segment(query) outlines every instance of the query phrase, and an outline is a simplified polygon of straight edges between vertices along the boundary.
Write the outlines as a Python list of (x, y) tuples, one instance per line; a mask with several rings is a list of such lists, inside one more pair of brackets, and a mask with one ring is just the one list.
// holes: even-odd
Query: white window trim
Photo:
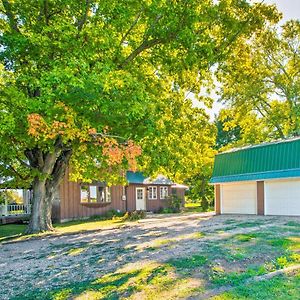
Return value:
[[(80, 203), (89, 204), (91, 203), (98, 204), (96, 203), (101, 204), (111, 203), (111, 187), (105, 186), (107, 187), (103, 187), (103, 189), (104, 197), (102, 198), (99, 197), (99, 185), (90, 184), (84, 185), (83, 186), (87, 187), (87, 191), (86, 192), (87, 196), (86, 200), (88, 201), (81, 201), (83, 200), (82, 197), (83, 193), (82, 192), (82, 186), (80, 188)], [(96, 198), (92, 198), (95, 199), (97, 200), (95, 201), (91, 201), (91, 188), (93, 191), (93, 195), (96, 191)]]
[[(151, 200), (157, 200), (157, 187), (155, 186), (149, 186), (148, 189), (148, 199)], [(153, 190), (155, 190), (155, 197), (153, 197)], [(150, 189), (152, 189), (151, 198), (150, 195)]]
[[(160, 186), (160, 199), (163, 200), (167, 199), (169, 193), (168, 192), (168, 187), (166, 186)], [(167, 192), (162, 192), (165, 191)]]
[(105, 198), (106, 202), (104, 203), (111, 203), (112, 199), (111, 198), (112, 188), (108, 186), (105, 188)]

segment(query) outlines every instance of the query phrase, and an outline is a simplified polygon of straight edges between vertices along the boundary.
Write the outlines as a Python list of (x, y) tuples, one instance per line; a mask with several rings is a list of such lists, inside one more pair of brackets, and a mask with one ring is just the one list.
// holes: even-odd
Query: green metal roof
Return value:
[(239, 181), (258, 180), (277, 178), (300, 177), (300, 138), (293, 138), (295, 139), (284, 140), (237, 149), (227, 152), (221, 153), (216, 156), (211, 183), (215, 183)]
[(147, 178), (140, 172), (137, 172), (127, 171), (126, 176), (126, 180), (127, 178), (128, 183), (132, 183), (143, 184), (145, 179)]
[(163, 185), (170, 185), (174, 183), (169, 179), (166, 177), (162, 175), (159, 175), (155, 178), (149, 178), (151, 177), (146, 178), (143, 174), (142, 172), (137, 172), (127, 171), (126, 176), (128, 183), (143, 184)]

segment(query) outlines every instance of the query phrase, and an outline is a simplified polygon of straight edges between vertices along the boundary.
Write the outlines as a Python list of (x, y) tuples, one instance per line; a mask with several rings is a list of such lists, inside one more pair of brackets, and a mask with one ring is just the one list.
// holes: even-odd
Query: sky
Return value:
[[(282, 24), (291, 19), (300, 19), (300, 0), (264, 0), (264, 3), (269, 4), (274, 4), (277, 6), (278, 10), (282, 12), (283, 13), (283, 17), (281, 21), (280, 20), (280, 24)], [(214, 119), (214, 115), (219, 112), (219, 111), (222, 107), (222, 104), (215, 101), (215, 102), (212, 109), (207, 110), (210, 116), (211, 120), (213, 120)], [(194, 105), (200, 107), (204, 107), (203, 105), (198, 103), (197, 104), (195, 100), (193, 100)], [(218, 98), (214, 94), (210, 95), (214, 98)], [(257, 1), (253, 1), (253, 2), (257, 2), (260, 0), (255, 0)]]
[(280, 22), (284, 22), (291, 19), (300, 19), (300, 0), (265, 0), (264, 3), (269, 4), (276, 4), (277, 7), (279, 11), (281, 11), (283, 14), (283, 20)]

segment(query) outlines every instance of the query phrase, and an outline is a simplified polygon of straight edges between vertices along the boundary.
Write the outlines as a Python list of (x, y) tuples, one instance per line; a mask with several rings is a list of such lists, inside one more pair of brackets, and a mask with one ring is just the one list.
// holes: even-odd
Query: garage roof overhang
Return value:
[(210, 182), (213, 184), (225, 182), (246, 181), (252, 181), (270, 179), (289, 178), (300, 177), (300, 137), (291, 139), (278, 141), (267, 143), (236, 149), (218, 154), (215, 159), (213, 174), (212, 178)]
[(252, 181), (263, 180), (272, 179), (289, 178), (300, 177), (300, 169), (292, 169), (290, 170), (270, 171), (266, 172), (256, 173), (240, 174), (227, 176), (223, 176), (213, 177), (210, 182), (211, 183), (213, 184), (231, 182), (248, 181)]

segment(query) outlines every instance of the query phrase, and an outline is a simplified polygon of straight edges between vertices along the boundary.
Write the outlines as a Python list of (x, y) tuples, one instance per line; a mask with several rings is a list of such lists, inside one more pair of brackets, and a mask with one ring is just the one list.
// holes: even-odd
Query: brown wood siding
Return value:
[[(168, 199), (160, 199), (160, 187), (163, 186), (167, 186), (168, 188), (168, 195), (171, 195), (171, 186), (167, 185), (156, 185), (155, 186), (157, 186), (157, 199), (153, 200), (149, 200), (148, 197), (148, 192), (146, 195), (147, 199), (146, 201), (147, 211), (150, 211), (155, 212), (160, 210), (161, 209), (166, 208), (170, 206), (170, 203)], [(153, 186), (153, 185), (149, 185), (146, 187), (152, 186)]]
[(259, 215), (263, 215), (265, 214), (264, 209), (264, 181), (258, 181), (257, 184), (257, 214)]
[(63, 221), (90, 217), (96, 215), (100, 215), (112, 209), (123, 211), (136, 211), (136, 187), (141, 187), (145, 188), (146, 204), (146, 211), (157, 211), (162, 208), (168, 207), (170, 202), (166, 199), (160, 199), (160, 186), (168, 186), (168, 194), (171, 195), (171, 186), (167, 185), (155, 185), (157, 188), (157, 193), (158, 199), (154, 200), (148, 200), (148, 186), (152, 186), (154, 185), (136, 184), (130, 184), (125, 188), (127, 201), (122, 200), (123, 190), (124, 190), (123, 186), (112, 186), (111, 196), (112, 203), (99, 206), (94, 204), (82, 204), (80, 201), (80, 184), (78, 183), (69, 181), (68, 172), (64, 177), (59, 190), (59, 196), (53, 211), (55, 215), (56, 220)]
[(136, 187), (144, 187), (143, 185), (131, 184), (130, 183), (127, 187), (127, 191), (126, 195), (127, 199), (127, 211), (135, 211), (136, 209), (136, 191)]
[[(141, 187), (145, 188), (146, 202), (146, 210), (155, 212), (162, 208), (168, 207), (170, 202), (166, 199), (160, 199), (160, 186), (167, 186), (168, 188), (168, 194), (171, 195), (171, 186), (167, 185), (158, 185), (134, 184), (130, 184), (127, 188), (127, 209), (128, 211), (132, 211), (136, 210), (136, 189), (137, 187)], [(153, 200), (149, 200), (148, 197), (148, 187), (150, 186), (156, 186), (157, 188), (157, 199)]]
[[(171, 186), (167, 185), (157, 185), (157, 200), (149, 200), (147, 194), (147, 210), (155, 212), (163, 208), (170, 207), (170, 203), (168, 199), (161, 199), (160, 196), (160, 187), (163, 186), (167, 186), (168, 188), (168, 195), (171, 195)], [(153, 185), (148, 185), (151, 186)]]
[(84, 204), (80, 203), (80, 184), (75, 182), (70, 182), (68, 179), (68, 174), (66, 174), (60, 186), (60, 221), (90, 217), (95, 215), (99, 215), (103, 214), (109, 210), (113, 209), (123, 211), (125, 211), (125, 202), (126, 201), (122, 200), (123, 188), (122, 186), (113, 186), (111, 193), (111, 203), (95, 207), (95, 205), (91, 204)]
[(215, 211), (217, 215), (221, 214), (220, 199), (220, 184), (216, 184), (215, 187)]

